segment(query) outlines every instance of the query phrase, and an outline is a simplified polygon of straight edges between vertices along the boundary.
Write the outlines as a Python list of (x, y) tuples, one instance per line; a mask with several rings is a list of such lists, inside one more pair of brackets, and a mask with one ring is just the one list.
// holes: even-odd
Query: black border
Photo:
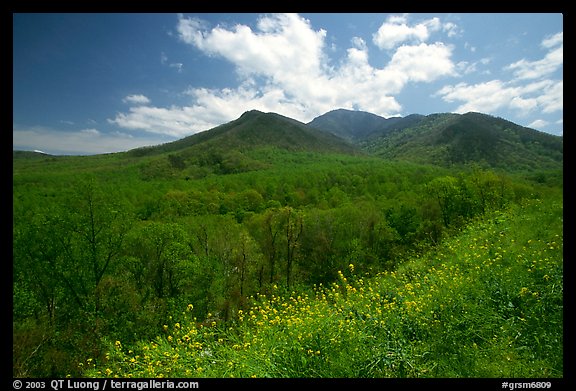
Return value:
[[(571, 35), (573, 24), (570, 13), (565, 11), (569, 2), (550, 1), (542, 2), (502, 2), (494, 3), (480, 2), (472, 4), (465, 1), (422, 2), (406, 1), (386, 2), (376, 1), (352, 4), (356, 8), (351, 11), (349, 3), (330, 4), (330, 11), (320, 4), (289, 2), (280, 3), (268, 2), (235, 3), (236, 11), (230, 11), (230, 4), (218, 4), (214, 2), (188, 1), (179, 1), (99, 2), (86, 3), (82, 2), (50, 1), (34, 3), (21, 2), (16, 4), (13, 0), (7, 7), (2, 25), (7, 31), (2, 35), (6, 41), (5, 49), (12, 51), (13, 13), (41, 12), (176, 12), (222, 12), (223, 7), (231, 12), (281, 12), (298, 10), (298, 12), (383, 12), (387, 13), (406, 12), (449, 12), (468, 13), (472, 12), (555, 13), (562, 13), (564, 17), (564, 31)], [(518, 383), (551, 382), (551, 390), (574, 388), (576, 384), (574, 374), (576, 368), (573, 360), (576, 344), (572, 331), (576, 330), (570, 309), (574, 302), (574, 290), (570, 280), (564, 279), (564, 378), (537, 379), (527, 378), (482, 378), (386, 379), (353, 379), (347, 378), (311, 379), (169, 379), (173, 381), (197, 381), (201, 389), (214, 389), (240, 387), (246, 387), (250, 389), (269, 389), (276, 386), (309, 387), (349, 387), (353, 390), (357, 387), (368, 389), (393, 389), (441, 387), (441, 390), (452, 389), (462, 390), (470, 387), (485, 390), (503, 389), (502, 382)], [(573, 237), (574, 207), (568, 198), (563, 220), (569, 224), (565, 226), (564, 236)], [(10, 272), (5, 274), (5, 278), (10, 280), (2, 285), (4, 297), (10, 297), (8, 311), (12, 312), (12, 252), (10, 252)], [(564, 277), (572, 277), (573, 248), (569, 245), (564, 247)], [(6, 80), (3, 90), (7, 96), (5, 102), (11, 101), (12, 81)], [(7, 389), (13, 389), (12, 369), (5, 368)], [(53, 389), (49, 386), (51, 379), (22, 378), (21, 382), (40, 381), (46, 383), (46, 389)], [(12, 339), (5, 338), (4, 350), (8, 353), (12, 348)], [(12, 110), (8, 114), (9, 107), (5, 104), (5, 119), (12, 119)], [(8, 224), (12, 219), (12, 207), (7, 215), (3, 220)], [(572, 139), (572, 131), (569, 126), (564, 125), (564, 129), (568, 129), (568, 139)], [(572, 81), (570, 72), (564, 78), (564, 83)], [(6, 150), (5, 159), (13, 155)], [(12, 160), (3, 167), (12, 167)], [(11, 77), (11, 73), (5, 72), (5, 78)], [(130, 379), (135, 381), (149, 379)], [(573, 155), (569, 152), (568, 159)], [(571, 194), (566, 191), (565, 196)]]

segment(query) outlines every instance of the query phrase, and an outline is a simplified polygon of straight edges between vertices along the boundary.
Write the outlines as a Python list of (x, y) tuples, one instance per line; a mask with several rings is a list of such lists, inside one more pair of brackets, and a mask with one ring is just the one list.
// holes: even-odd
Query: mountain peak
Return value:
[(314, 129), (299, 121), (273, 112), (265, 113), (258, 110), (248, 110), (236, 119), (216, 127), (155, 148), (149, 148), (144, 151), (140, 150), (136, 151), (138, 155), (168, 152), (177, 153), (190, 160), (194, 160), (198, 156), (203, 156), (207, 154), (226, 153), (233, 151), (243, 153), (257, 148), (268, 147), (283, 149), (291, 151), (327, 152), (336, 153), (355, 154), (359, 153), (359, 149), (330, 133)]
[[(397, 127), (404, 119), (401, 117), (393, 117), (387, 118), (368, 112), (356, 110), (341, 109), (337, 109), (328, 112), (314, 119), (308, 123), (309, 126), (329, 132), (344, 139), (354, 142), (368, 138), (375, 134), (385, 132), (389, 130), (393, 127)], [(418, 120), (422, 116), (414, 115), (406, 117), (406, 122), (412, 123)]]
[(264, 113), (258, 110), (254, 109), (244, 112), (239, 118), (240, 119), (246, 119), (251, 118), (264, 114)]
[(308, 125), (314, 128), (323, 130), (331, 133), (337, 136), (351, 141), (363, 138), (369, 133), (384, 126), (387, 119), (371, 113), (360, 111), (355, 111), (342, 108), (330, 111), (313, 119)]

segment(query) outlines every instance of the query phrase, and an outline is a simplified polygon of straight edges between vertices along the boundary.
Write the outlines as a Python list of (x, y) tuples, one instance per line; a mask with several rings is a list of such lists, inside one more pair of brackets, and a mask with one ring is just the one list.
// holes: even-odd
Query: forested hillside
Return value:
[(387, 159), (448, 166), (467, 164), (473, 162), (487, 168), (519, 171), (526, 170), (558, 169), (563, 165), (563, 138), (517, 125), (504, 119), (480, 113), (470, 112), (465, 114), (439, 113), (425, 116), (414, 114), (403, 117), (383, 118), (370, 113), (347, 110), (334, 110), (316, 118), (307, 125), (316, 129), (320, 129), (351, 141), (366, 153)]
[(563, 172), (561, 164), (518, 170), (493, 170), (477, 162), (449, 166), (417, 163), (366, 155), (347, 142), (277, 114), (250, 112), (228, 124), (171, 144), (119, 153), (90, 156), (53, 156), (30, 153), (13, 154), (13, 376), (20, 377), (110, 376), (307, 377), (440, 377), (451, 376), (562, 377), (562, 204)]
[(384, 158), (450, 166), (476, 162), (487, 168), (511, 170), (559, 169), (563, 162), (563, 138), (520, 126), (502, 119), (478, 113), (467, 113), (462, 115), (456, 114), (436, 114), (428, 115), (413, 125), (368, 139), (363, 140), (360, 144), (365, 151)]

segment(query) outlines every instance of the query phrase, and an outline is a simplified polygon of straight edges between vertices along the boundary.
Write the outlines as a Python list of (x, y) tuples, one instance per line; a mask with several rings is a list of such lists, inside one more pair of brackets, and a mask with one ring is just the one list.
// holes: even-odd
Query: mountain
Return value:
[[(464, 114), (442, 113), (426, 115), (413, 114), (405, 117), (386, 118), (367, 112), (339, 109), (325, 113), (306, 124), (275, 113), (265, 113), (255, 110), (247, 111), (237, 119), (211, 129), (173, 142), (151, 147), (138, 148), (119, 155), (131, 158), (145, 158), (140, 163), (147, 176), (182, 175), (196, 177), (212, 173), (223, 174), (256, 170), (268, 167), (272, 162), (270, 153), (289, 155), (293, 152), (330, 153), (353, 155), (366, 154), (390, 160), (403, 160), (417, 163), (447, 166), (477, 163), (486, 167), (508, 170), (536, 170), (561, 169), (563, 164), (563, 138), (521, 126), (501, 118), (474, 112)], [(24, 152), (14, 151), (13, 158), (26, 158), (33, 161), (50, 156), (36, 152)]]
[(355, 111), (343, 109), (338, 109), (326, 113), (313, 119), (308, 125), (316, 129), (320, 129), (331, 133), (344, 139), (351, 140), (357, 140), (365, 138), (368, 134), (386, 127), (389, 122), (395, 122), (396, 118), (387, 119), (383, 117), (367, 112), (361, 111)]
[(207, 148), (234, 149), (242, 152), (259, 147), (275, 147), (292, 151), (331, 152), (350, 154), (360, 153), (358, 148), (350, 143), (328, 132), (312, 129), (305, 124), (296, 120), (274, 113), (264, 113), (257, 110), (251, 110), (243, 114), (237, 119), (209, 130), (198, 133), (173, 142), (151, 147), (138, 148), (129, 152), (134, 155), (145, 155), (168, 152), (205, 150)]
[(342, 109), (338, 109), (326, 113), (315, 118), (307, 124), (311, 127), (329, 132), (335, 135), (352, 142), (356, 142), (384, 134), (393, 130), (406, 128), (415, 124), (421, 120), (425, 116), (417, 114), (413, 114), (406, 117), (397, 117), (385, 118), (369, 112)]
[(470, 112), (465, 114), (442, 113), (429, 115), (421, 118), (413, 124), (387, 131), (373, 138), (361, 140), (358, 144), (368, 153), (389, 159), (407, 160), (419, 163), (441, 164), (445, 166), (475, 162), (494, 168), (503, 168), (509, 170), (540, 169), (550, 169), (561, 168), (563, 163), (563, 138), (521, 126), (507, 120), (480, 113)]
[(168, 161), (173, 168), (181, 169), (193, 167), (209, 168), (212, 173), (230, 173), (248, 171), (265, 168), (266, 162), (255, 156), (255, 151), (265, 149), (295, 152), (334, 153), (358, 155), (363, 153), (358, 147), (328, 132), (314, 129), (299, 121), (274, 113), (264, 113), (254, 109), (243, 114), (237, 119), (206, 131), (195, 134), (173, 142), (151, 147), (139, 148), (126, 152), (131, 156), (138, 157), (168, 154)]

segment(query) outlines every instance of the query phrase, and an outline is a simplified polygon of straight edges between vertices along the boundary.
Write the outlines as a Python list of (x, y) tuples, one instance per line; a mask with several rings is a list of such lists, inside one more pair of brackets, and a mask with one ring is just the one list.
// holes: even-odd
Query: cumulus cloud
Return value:
[(172, 136), (177, 136), (190, 133), (191, 126), (199, 126), (198, 122), (195, 118), (193, 108), (187, 107), (172, 107), (168, 108), (145, 106), (130, 107), (129, 113), (118, 113), (114, 119), (108, 119), (109, 123), (114, 124), (127, 129), (139, 129), (154, 133), (166, 134)]
[(542, 60), (530, 61), (523, 59), (509, 65), (507, 68), (513, 71), (514, 76), (520, 79), (534, 79), (544, 77), (554, 72), (563, 65), (563, 45), (549, 52)]
[(135, 94), (133, 95), (129, 95), (122, 99), (124, 103), (139, 105), (145, 105), (150, 103), (150, 101), (146, 96), (139, 94)]
[(454, 36), (457, 32), (457, 26), (453, 23), (448, 23), (442, 24), (439, 18), (435, 17), (413, 25), (408, 25), (408, 15), (394, 15), (387, 18), (387, 19), (373, 36), (373, 43), (381, 49), (389, 50), (407, 41), (418, 43), (424, 42), (428, 40), (433, 32), (443, 30), (447, 32), (448, 36)]
[(455, 102), (460, 101), (464, 103), (456, 108), (455, 112), (462, 113), (471, 111), (488, 112), (494, 112), (503, 108), (516, 110), (522, 115), (538, 109), (545, 113), (550, 113), (563, 110), (563, 91), (562, 84), (552, 80), (545, 80), (524, 85), (519, 85), (513, 81), (505, 82), (498, 80), (492, 80), (487, 82), (473, 84), (461, 83), (445, 86), (436, 93), (447, 102)]
[(310, 26), (309, 21), (295, 14), (280, 14), (261, 17), (258, 22), (256, 31), (245, 25), (237, 25), (231, 30), (218, 26), (209, 31), (204, 30), (205, 24), (196, 18), (186, 18), (181, 16), (178, 21), (177, 30), (182, 41), (194, 46), (210, 55), (220, 56), (235, 64), (243, 74), (259, 74), (281, 78), (287, 68), (291, 69), (293, 73), (303, 74), (311, 72), (316, 75), (320, 69), (320, 63), (326, 30), (314, 31)]
[[(240, 85), (234, 88), (212, 89), (200, 87), (190, 87), (185, 92), (191, 98), (190, 106), (170, 107), (135, 106), (108, 121), (124, 128), (138, 129), (175, 136), (182, 136), (204, 130), (236, 118), (247, 110), (273, 111), (306, 122), (336, 107), (365, 110), (387, 117), (398, 115), (403, 109), (394, 97), (410, 82), (430, 82), (456, 73), (451, 58), (453, 47), (439, 43), (418, 42), (414, 45), (404, 44), (391, 53), (390, 61), (381, 67), (371, 65), (368, 46), (362, 38), (354, 37), (343, 59), (336, 65), (329, 65), (328, 54), (330, 50), (326, 43), (327, 31), (313, 29), (308, 20), (296, 14), (275, 14), (260, 17), (254, 27), (239, 24), (231, 27), (217, 26), (211, 27), (201, 19), (179, 15), (176, 30), (178, 39), (209, 56), (222, 58), (233, 64), (241, 81)], [(417, 40), (426, 40), (432, 32), (443, 28), (438, 17), (419, 23), (415, 28)], [(403, 15), (388, 18), (387, 23), (398, 24), (406, 23)]]
[(428, 44), (422, 43), (416, 46), (402, 46), (397, 49), (386, 69), (404, 74), (407, 79), (411, 81), (431, 82), (443, 76), (451, 75), (455, 75), (455, 66), (451, 59), (451, 55), (452, 49), (442, 43)]
[(541, 43), (542, 47), (549, 50), (545, 57), (539, 60), (533, 61), (522, 59), (508, 66), (507, 69), (512, 70), (514, 75), (515, 76), (520, 79), (533, 79), (545, 77), (554, 72), (563, 66), (563, 31), (545, 39)]
[(476, 73), (480, 73), (489, 75), (491, 73), (490, 70), (483, 67), (491, 62), (489, 58), (483, 58), (478, 61), (471, 62), (467, 61), (462, 61), (458, 62), (455, 66), (456, 69), (459, 74), (466, 75)]
[(563, 32), (560, 32), (546, 38), (542, 41), (541, 46), (545, 48), (552, 48), (559, 45), (563, 45)]
[[(447, 102), (464, 102), (454, 110), (460, 113), (471, 111), (493, 112), (503, 109), (513, 109), (521, 115), (527, 115), (536, 111), (547, 114), (563, 111), (563, 81), (550, 78), (552, 74), (563, 66), (563, 34), (559, 33), (542, 40), (541, 48), (547, 49), (547, 53), (539, 60), (530, 61), (523, 59), (508, 65), (504, 70), (512, 70), (513, 77), (509, 81), (493, 80), (473, 84), (463, 83), (445, 86), (435, 93)], [(460, 63), (458, 69), (466, 69), (467, 63)], [(542, 122), (536, 122), (541, 127), (547, 125)]]

